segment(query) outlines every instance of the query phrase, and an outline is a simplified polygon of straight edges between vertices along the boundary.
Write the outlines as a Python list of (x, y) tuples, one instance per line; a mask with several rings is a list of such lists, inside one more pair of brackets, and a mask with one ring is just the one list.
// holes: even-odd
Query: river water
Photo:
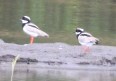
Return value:
[[(64, 42), (70, 44), (78, 44), (78, 42), (75, 36), (75, 30), (77, 27), (81, 27), (85, 29), (87, 32), (91, 32), (94, 36), (100, 39), (100, 44), (105, 45), (111, 45), (115, 46), (116, 44), (116, 1), (114, 0), (0, 0), (0, 38), (4, 40), (5, 42), (22, 44), (30, 42), (29, 41), (29, 36), (26, 35), (22, 30), (20, 18), (25, 15), (27, 15), (31, 17), (32, 21), (33, 22), (50, 35), (50, 38), (36, 38), (34, 42), (39, 43)], [(15, 70), (14, 75), (14, 81), (116, 81), (116, 72), (106, 71), (87, 71), (67, 70), (57, 70), (43, 69), (39, 69), (37, 70)], [(0, 81), (8, 81), (10, 80), (11, 72), (10, 70), (2, 70), (1, 68), (0, 73)]]
[[(63, 70), (47, 69), (40, 69), (34, 68), (30, 70), (28, 69), (22, 70), (24, 69), (16, 70), (15, 69), (14, 74), (13, 81), (116, 81), (116, 72), (114, 71), (90, 71), (84, 70), (86, 71), (82, 70)], [(0, 70), (0, 81), (10, 81), (11, 71), (9, 70)]]
[(40, 29), (44, 30), (46, 32), (50, 35), (50, 38), (49, 39), (45, 38), (36, 38), (35, 42), (38, 43), (60, 42), (64, 42), (70, 44), (78, 44), (78, 42), (75, 36), (75, 30), (77, 27), (81, 27), (85, 29), (87, 32), (91, 32), (94, 36), (100, 39), (100, 44), (105, 45), (116, 45), (116, 35), (116, 1), (114, 0), (14, 0), (0, 0), (0, 38), (7, 42), (12, 43), (17, 43), (21, 44), (28, 43), (29, 41), (29, 36), (26, 35), (22, 30), (20, 18), (25, 15), (27, 15), (31, 17), (32, 21), (33, 22), (40, 27)]

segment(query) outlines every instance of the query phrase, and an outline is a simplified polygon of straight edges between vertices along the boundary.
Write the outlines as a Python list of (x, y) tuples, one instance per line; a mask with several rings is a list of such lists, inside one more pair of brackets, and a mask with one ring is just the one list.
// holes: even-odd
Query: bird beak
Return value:
[(76, 35), (79, 35), (81, 33), (79, 32), (75, 32)]

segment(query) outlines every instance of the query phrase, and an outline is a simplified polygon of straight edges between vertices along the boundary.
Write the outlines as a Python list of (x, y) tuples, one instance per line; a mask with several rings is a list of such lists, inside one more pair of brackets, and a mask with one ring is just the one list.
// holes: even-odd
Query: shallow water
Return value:
[(0, 38), (6, 41), (6, 42), (15, 43), (28, 43), (29, 41), (29, 37), (24, 33), (23, 33), (20, 20), (19, 20), (23, 15), (27, 15), (31, 17), (33, 22), (36, 24), (43, 30), (49, 34), (50, 34), (50, 38), (49, 39), (45, 38), (36, 38), (35, 42), (39, 43), (44, 42), (65, 42), (71, 44), (78, 44), (77, 40), (75, 36), (75, 31), (76, 27), (81, 27), (85, 29), (86, 31), (91, 32), (94, 36), (99, 38), (101, 42), (100, 43), (100, 44), (107, 45), (116, 45), (116, 35), (116, 1), (114, 0), (27, 0), (15, 0), (17, 1), (11, 0), (0, 0)]
[[(22, 69), (18, 70), (20, 69), (15, 70), (14, 75), (13, 81), (116, 81), (116, 72), (114, 71), (89, 71), (85, 70), (87, 71), (81, 70), (63, 70), (47, 69), (40, 69), (34, 68), (30, 70), (31, 69), (24, 69), (23, 71), (23, 67)], [(10, 70), (0, 70), (0, 81), (8, 81), (10, 80), (11, 72)]]

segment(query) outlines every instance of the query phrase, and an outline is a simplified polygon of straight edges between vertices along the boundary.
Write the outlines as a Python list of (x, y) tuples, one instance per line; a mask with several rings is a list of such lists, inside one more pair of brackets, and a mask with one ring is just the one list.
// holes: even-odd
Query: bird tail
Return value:
[(100, 39), (96, 38), (95, 44), (99, 44), (99, 40)]
[(46, 32), (39, 30), (38, 29), (39, 33), (38, 31), (40, 37), (49, 37), (49, 36)]

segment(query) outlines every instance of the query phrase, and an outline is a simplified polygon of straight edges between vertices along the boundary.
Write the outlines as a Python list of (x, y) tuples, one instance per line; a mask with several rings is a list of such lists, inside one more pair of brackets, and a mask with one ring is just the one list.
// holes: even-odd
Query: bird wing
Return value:
[(38, 30), (38, 36), (45, 37), (49, 37), (49, 35), (45, 32), (41, 30)]
[(88, 37), (88, 41), (91, 42), (96, 43), (94, 42), (99, 41), (99, 39), (94, 37)]
[(33, 23), (29, 23), (28, 26), (38, 29), (40, 29), (38, 26)]
[(87, 43), (91, 43), (95, 44), (100, 40), (94, 37), (87, 37), (83, 36), (85, 37), (80, 37), (79, 40), (80, 42)]
[(98, 44), (99, 39), (92, 36), (90, 33), (85, 32), (81, 34), (80, 34), (78, 38), (80, 44), (84, 45), (91, 44)]
[(27, 25), (27, 29), (25, 30), (29, 31), (29, 32), (34, 34), (34, 33), (38, 35), (38, 36), (45, 37), (49, 37), (49, 35), (43, 31), (42, 30), (41, 31), (39, 27), (32, 23), (31, 23)]
[(86, 32), (82, 33), (81, 32), (80, 36), (88, 37), (92, 37), (92, 35), (90, 33)]

